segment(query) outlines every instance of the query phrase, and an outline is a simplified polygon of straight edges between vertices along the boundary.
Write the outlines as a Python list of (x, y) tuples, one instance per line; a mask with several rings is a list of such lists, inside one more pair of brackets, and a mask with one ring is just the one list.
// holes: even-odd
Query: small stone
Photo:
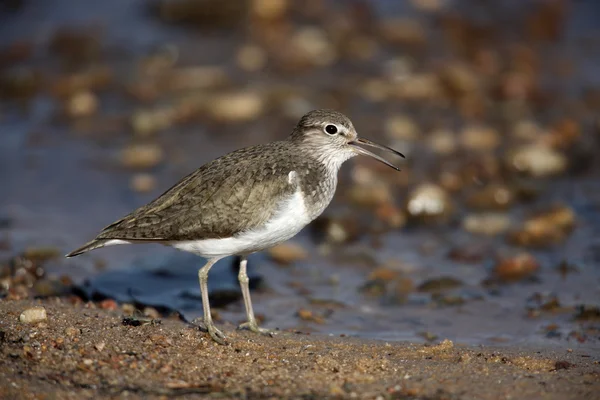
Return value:
[(102, 352), (103, 349), (105, 348), (106, 344), (105, 342), (100, 342), (98, 343), (93, 347), (97, 350), (97, 351)]
[(236, 56), (237, 64), (244, 70), (248, 71), (253, 72), (261, 70), (265, 67), (267, 60), (267, 55), (265, 51), (260, 47), (256, 45), (246, 45), (239, 49)]
[(210, 116), (219, 121), (232, 122), (242, 122), (254, 120), (260, 116), (265, 111), (265, 102), (263, 96), (256, 92), (248, 91), (237, 92), (218, 94), (207, 103), (207, 110)]
[(133, 176), (130, 183), (130, 188), (136, 192), (142, 193), (146, 193), (152, 191), (156, 188), (156, 180), (154, 176), (150, 174), (146, 173), (138, 173)]
[(75, 118), (80, 117), (86, 117), (95, 114), (98, 108), (99, 103), (97, 98), (95, 94), (89, 91), (82, 91), (74, 94), (70, 97), (67, 103), (66, 110), (67, 114), (71, 117)]
[(444, 189), (437, 185), (429, 183), (425, 183), (418, 186), (409, 194), (406, 206), (407, 213), (410, 217), (426, 221), (444, 221), (448, 219), (452, 213), (452, 207), (449, 196)]
[(79, 328), (73, 327), (66, 327), (64, 331), (65, 334), (70, 337), (75, 337), (80, 335), (81, 334), (81, 330)]
[(121, 162), (125, 167), (137, 169), (143, 169), (155, 167), (162, 162), (164, 155), (162, 148), (159, 145), (150, 143), (144, 144), (133, 144), (125, 148), (121, 153)]
[(293, 52), (299, 57), (316, 66), (327, 66), (332, 64), (337, 58), (337, 52), (327, 35), (322, 29), (313, 27), (305, 27), (296, 32), (291, 39), (291, 47)]
[(118, 305), (116, 301), (112, 299), (106, 299), (102, 301), (101, 301), (99, 305), (101, 309), (113, 311), (118, 309)]
[(468, 126), (460, 133), (460, 140), (463, 147), (472, 151), (491, 151), (497, 148), (501, 142), (500, 137), (498, 132), (490, 127), (484, 126)]
[(290, 4), (287, 0), (252, 0), (252, 11), (255, 16), (261, 19), (268, 20), (273, 20), (282, 18), (285, 14)]
[(390, 93), (394, 96), (400, 99), (410, 101), (415, 101), (438, 100), (442, 98), (443, 92), (440, 82), (437, 76), (431, 73), (412, 74), (410, 78), (396, 83), (390, 88)]
[(122, 304), (121, 308), (123, 312), (123, 314), (127, 316), (131, 316), (135, 313), (136, 309), (134, 305), (129, 303), (124, 303), (126, 304)]
[(322, 316), (317, 315), (311, 311), (303, 308), (302, 308), (297, 311), (297, 316), (301, 319), (307, 321), (314, 322), (318, 324), (322, 324), (326, 321), (325, 320)]
[(161, 316), (159, 312), (153, 307), (145, 307), (142, 312), (144, 316), (154, 319), (159, 319)]
[(383, 204), (389, 204), (393, 202), (392, 195), (389, 186), (379, 181), (373, 181), (367, 184), (360, 184), (352, 185), (348, 190), (347, 195), (352, 204), (362, 207), (372, 208), (377, 207)]
[(445, 0), (410, 0), (410, 1), (414, 8), (424, 12), (437, 12), (442, 10), (447, 2), (449, 1)]
[(385, 122), (385, 131), (388, 137), (392, 139), (411, 141), (418, 139), (419, 135), (419, 128), (412, 118), (406, 116), (398, 115), (390, 118)]
[(270, 257), (276, 262), (281, 265), (289, 265), (294, 263), (300, 261), (304, 260), (308, 258), (308, 253), (303, 247), (296, 243), (290, 242), (286, 242), (273, 247), (268, 250)]
[(500, 184), (489, 184), (472, 192), (467, 196), (466, 201), (467, 206), (475, 209), (484, 210), (504, 210), (510, 207), (515, 202), (515, 193), (507, 186)]
[(408, 300), (408, 296), (415, 290), (415, 286), (413, 280), (407, 277), (402, 276), (393, 281), (391, 289), (391, 297), (396, 303), (400, 304), (404, 303)]
[(470, 95), (474, 92), (478, 91), (480, 85), (477, 73), (467, 65), (462, 63), (449, 63), (442, 68), (439, 75), (441, 80), (446, 88), (446, 90), (452, 97), (459, 98), (468, 95)]
[(397, 18), (392, 18), (384, 20), (380, 23), (382, 37), (389, 43), (397, 45), (401, 45), (420, 46), (426, 43), (426, 31), (422, 24), (415, 20), (402, 17)]
[(33, 307), (25, 310), (21, 313), (19, 319), (21, 323), (30, 324), (37, 323), (43, 321), (47, 319), (47, 314), (45, 308), (40, 306), (36, 306), (38, 307)]
[(421, 292), (434, 293), (440, 292), (457, 288), (463, 286), (463, 282), (455, 278), (451, 277), (441, 277), (429, 279), (420, 284), (416, 289)]
[(466, 216), (463, 220), (463, 229), (472, 234), (480, 234), (490, 236), (498, 235), (507, 232), (511, 225), (511, 222), (509, 218), (506, 214), (488, 213), (484, 213), (482, 214), (471, 214)]
[(171, 108), (167, 108), (163, 109), (139, 110), (133, 113), (130, 123), (135, 134), (139, 137), (146, 137), (150, 136), (156, 132), (167, 129), (172, 126), (175, 116), (174, 110)]
[(167, 88), (172, 91), (181, 91), (186, 92), (194, 90), (198, 91), (223, 87), (229, 82), (229, 77), (223, 68), (216, 66), (194, 66), (190, 67), (173, 69), (169, 74), (164, 83)]
[(403, 211), (392, 203), (383, 203), (375, 209), (375, 213), (378, 219), (385, 222), (390, 228), (397, 229), (403, 227), (406, 223), (406, 216)]
[(381, 79), (369, 79), (360, 86), (359, 88), (361, 95), (369, 101), (374, 102), (381, 102), (387, 99), (389, 95), (389, 87), (388, 83)]
[(558, 244), (565, 240), (574, 228), (576, 220), (575, 215), (571, 208), (566, 206), (556, 206), (548, 210), (536, 214), (526, 219), (522, 227), (514, 232), (511, 232), (508, 238), (510, 242), (521, 246), (530, 247), (546, 247)]
[(513, 257), (501, 259), (494, 267), (493, 272), (494, 276), (500, 280), (506, 282), (515, 282), (531, 276), (538, 271), (540, 266), (538, 261), (530, 253), (522, 253)]
[(430, 148), (436, 153), (442, 155), (446, 155), (451, 154), (455, 152), (457, 148), (457, 139), (455, 135), (452, 131), (442, 129), (440, 130), (436, 130), (430, 133), (427, 138), (427, 142)]
[(549, 147), (543, 145), (535, 144), (520, 148), (512, 153), (509, 157), (508, 161), (509, 165), (519, 172), (527, 174), (537, 178), (549, 177), (563, 173), (566, 169), (567, 165), (567, 160), (564, 155)]

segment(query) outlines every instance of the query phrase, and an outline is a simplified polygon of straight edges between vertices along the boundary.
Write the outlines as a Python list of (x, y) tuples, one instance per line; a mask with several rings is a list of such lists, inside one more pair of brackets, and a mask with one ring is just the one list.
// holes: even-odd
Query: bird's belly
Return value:
[(262, 226), (242, 232), (228, 238), (217, 238), (176, 242), (168, 244), (180, 250), (191, 252), (206, 258), (212, 258), (248, 254), (268, 248), (287, 240), (294, 236), (311, 221), (306, 209), (303, 195), (299, 190), (283, 203), (274, 217)]

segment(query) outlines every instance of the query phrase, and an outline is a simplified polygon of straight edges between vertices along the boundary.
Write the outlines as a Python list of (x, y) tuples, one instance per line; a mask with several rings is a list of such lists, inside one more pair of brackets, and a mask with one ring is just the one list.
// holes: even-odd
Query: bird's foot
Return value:
[(203, 318), (197, 318), (192, 321), (192, 324), (199, 328), (201, 331), (209, 333), (210, 337), (219, 344), (224, 345), (226, 344), (227, 337), (216, 327), (212, 321), (208, 324), (204, 322)]
[(240, 324), (237, 329), (240, 330), (247, 330), (267, 336), (272, 337), (274, 337), (275, 333), (269, 330), (264, 328), (260, 328), (256, 322), (246, 322), (241, 324)]

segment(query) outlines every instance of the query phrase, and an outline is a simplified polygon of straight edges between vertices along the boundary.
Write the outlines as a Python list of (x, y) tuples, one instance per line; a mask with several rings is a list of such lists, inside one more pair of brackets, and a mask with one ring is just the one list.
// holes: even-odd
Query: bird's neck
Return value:
[(339, 148), (330, 144), (326, 140), (321, 143), (313, 140), (309, 141), (305, 140), (306, 141), (297, 141), (294, 143), (300, 153), (317, 161), (323, 165), (329, 174), (336, 175), (344, 162), (357, 154), (349, 149)]

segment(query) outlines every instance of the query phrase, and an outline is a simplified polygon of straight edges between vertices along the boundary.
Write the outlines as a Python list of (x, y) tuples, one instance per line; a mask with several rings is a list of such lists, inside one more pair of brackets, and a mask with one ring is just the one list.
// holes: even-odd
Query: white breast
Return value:
[(273, 218), (261, 227), (241, 233), (229, 238), (176, 242), (165, 243), (181, 250), (191, 252), (206, 258), (217, 258), (232, 255), (248, 254), (268, 248), (289, 239), (294, 236), (305, 226), (310, 222), (302, 192), (299, 188), (294, 194), (281, 202)]

